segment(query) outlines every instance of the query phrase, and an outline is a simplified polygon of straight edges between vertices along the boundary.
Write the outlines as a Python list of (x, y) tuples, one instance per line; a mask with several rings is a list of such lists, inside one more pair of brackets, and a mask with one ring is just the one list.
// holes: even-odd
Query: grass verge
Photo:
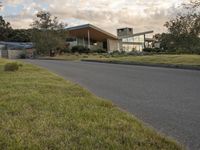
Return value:
[(105, 58), (105, 57), (93, 59), (94, 58), (88, 58), (84, 60), (86, 60), (90, 59), (91, 60), (107, 61), (109, 61), (116, 62), (114, 61), (121, 62), (129, 62), (138, 63), (155, 64), (163, 64), (176, 65), (180, 65), (199, 66), (200, 68), (200, 55), (148, 55), (146, 56), (121, 56)]
[(99, 59), (109, 57), (109, 55), (107, 54), (100, 54), (94, 53), (88, 54), (84, 54), (74, 53), (76, 54), (70, 53), (65, 53), (65, 54), (54, 56), (56, 57), (51, 57), (45, 56), (47, 57), (40, 57), (43, 59), (59, 60), (73, 61), (85, 59)]
[(140, 56), (116, 54), (98, 54), (92, 53), (94, 54), (69, 54), (59, 55), (55, 57), (43, 57), (47, 59), (58, 60), (65, 60), (69, 61), (80, 60), (95, 60), (109, 62), (109, 61), (116, 62), (129, 62), (138, 63), (157, 64), (161, 64), (178, 65), (199, 66), (200, 68), (200, 55), (169, 55), (165, 54), (155, 55), (150, 55)]
[(23, 67), (19, 70), (15, 72), (4, 72), (3, 67), (7, 60), (0, 60), (0, 149), (129, 149), (154, 150), (158, 149), (169, 150), (178, 150), (183, 148), (180, 145), (164, 136), (157, 133), (153, 130), (145, 126), (133, 116), (128, 113), (122, 111), (111, 103), (95, 96), (86, 90), (77, 85), (67, 81), (45, 70), (29, 64), (23, 64)]

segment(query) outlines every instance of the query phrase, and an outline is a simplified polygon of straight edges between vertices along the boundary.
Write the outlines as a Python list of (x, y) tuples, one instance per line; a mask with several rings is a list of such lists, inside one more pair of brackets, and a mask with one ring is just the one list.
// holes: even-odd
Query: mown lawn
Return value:
[(78, 149), (119, 149), (123, 150), (126, 149), (135, 150), (133, 149), (150, 150), (178, 150), (183, 148), (172, 140), (167, 138), (164, 136), (157, 133), (152, 129), (145, 126), (133, 116), (121, 110), (110, 102), (109, 102), (97, 97), (79, 86), (63, 79), (58, 76), (47, 71), (29, 64), (23, 64), (23, 66), (18, 72), (4, 72), (3, 67), (7, 60), (0, 60), (0, 149), (54, 149)]
[(158, 64), (164, 64), (183, 65), (187, 65), (196, 66), (200, 66), (200, 55), (169, 55), (165, 54), (157, 55), (151, 55), (139, 56), (129, 55), (111, 54), (98, 54), (92, 53), (94, 54), (67, 54), (61, 55), (54, 57), (45, 57), (49, 59), (67, 60), (71, 61), (72, 60), (91, 60), (110, 61), (116, 61), (120, 62), (120, 61), (141, 63)]
[(69, 53), (65, 53), (65, 54), (54, 56), (56, 57), (43, 57), (41, 58), (56, 60), (60, 60), (73, 61), (85, 59), (95, 59), (104, 58), (108, 57), (108, 54), (99, 54), (95, 53), (87, 54), (83, 54), (75, 53), (77, 54)]
[(162, 54), (164, 55), (155, 55), (137, 56), (117, 56), (106, 58), (105, 57), (93, 59), (93, 58), (90, 59), (95, 60), (110, 61), (124, 61), (140, 63), (158, 64), (165, 64), (182, 65), (187, 65), (196, 66), (200, 66), (200, 55), (166, 55)]

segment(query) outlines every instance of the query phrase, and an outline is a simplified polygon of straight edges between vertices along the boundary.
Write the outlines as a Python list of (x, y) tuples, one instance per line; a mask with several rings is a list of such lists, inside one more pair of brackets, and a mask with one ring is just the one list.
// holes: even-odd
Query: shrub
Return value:
[(152, 52), (153, 50), (153, 48), (144, 48), (143, 51), (146, 52)]
[(98, 50), (94, 50), (93, 52), (98, 53), (106, 53), (108, 52), (104, 49), (96, 49)]
[(83, 58), (88, 58), (88, 56), (86, 55), (84, 55)]
[(65, 48), (64, 48), (60, 50), (60, 54), (65, 53), (70, 53), (72, 51), (67, 47)]
[(143, 51), (146, 52), (151, 52), (156, 53), (161, 52), (161, 49), (157, 48), (144, 48)]
[(25, 53), (21, 53), (23, 54), (20, 54), (19, 58), (21, 59), (25, 59), (26, 58), (26, 54)]
[(4, 71), (16, 71), (20, 68), (18, 67), (22, 67), (22, 64), (18, 64), (17, 62), (13, 62), (5, 64), (4, 69)]
[(77, 53), (75, 52), (82, 53), (89, 53), (91, 51), (89, 49), (83, 46), (73, 46), (71, 50), (72, 53)]
[(200, 48), (196, 49), (194, 49), (194, 53), (200, 55)]
[(109, 54), (113, 57), (117, 57), (126, 56), (129, 54), (125, 51), (120, 51), (116, 50), (118, 51), (114, 51)]
[(146, 53), (147, 52), (132, 50), (134, 51), (128, 52), (128, 55), (139, 56), (145, 55)]

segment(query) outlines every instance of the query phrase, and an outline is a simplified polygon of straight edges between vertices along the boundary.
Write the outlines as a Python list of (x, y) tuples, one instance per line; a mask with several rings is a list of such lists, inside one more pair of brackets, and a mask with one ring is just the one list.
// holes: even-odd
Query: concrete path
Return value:
[(64, 61), (42, 60), (25, 60), (46, 68), (62, 76), (67, 79), (74, 81), (85, 87), (97, 95), (111, 100), (120, 107), (128, 111), (155, 128), (159, 131), (164, 133), (177, 139), (187, 147), (192, 150), (200, 150), (200, 71), (185, 70), (179, 69), (159, 68), (140, 66), (119, 65), (113, 64), (92, 63), (88, 62), (72, 62)]

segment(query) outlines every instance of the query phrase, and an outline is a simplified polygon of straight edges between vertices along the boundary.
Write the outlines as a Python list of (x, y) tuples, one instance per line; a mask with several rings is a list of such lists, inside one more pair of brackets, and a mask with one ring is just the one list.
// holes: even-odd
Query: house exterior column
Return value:
[(85, 48), (85, 40), (83, 36), (83, 45)]
[(90, 31), (88, 29), (88, 47), (90, 50)]

